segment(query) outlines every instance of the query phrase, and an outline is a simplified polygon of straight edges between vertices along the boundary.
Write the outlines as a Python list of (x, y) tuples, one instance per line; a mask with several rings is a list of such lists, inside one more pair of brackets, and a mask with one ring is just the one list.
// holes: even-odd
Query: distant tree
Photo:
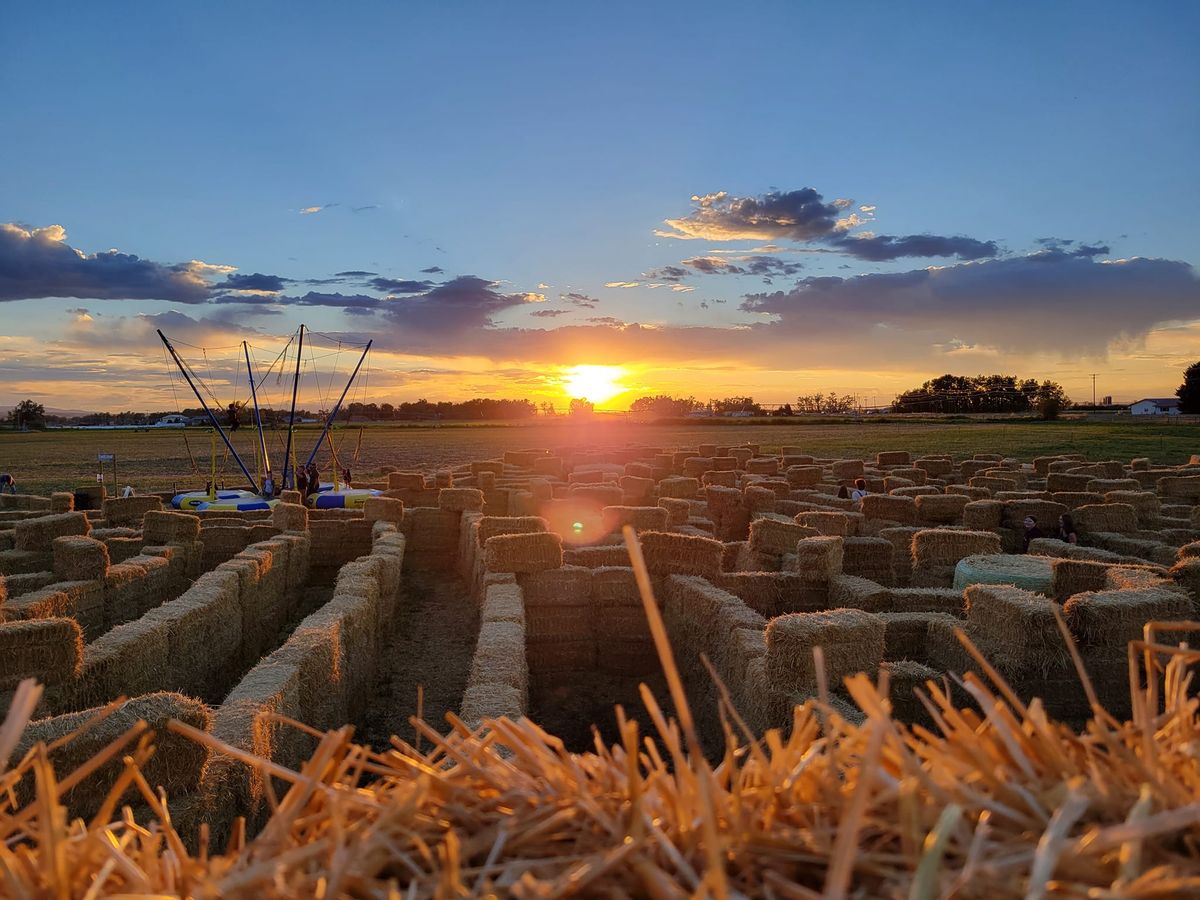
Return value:
[(764, 411), (761, 405), (755, 402), (752, 396), (743, 396), (710, 400), (709, 406), (716, 414), (747, 413), (757, 416), (763, 415)]
[(1186, 414), (1200, 414), (1200, 360), (1187, 367), (1184, 374), (1184, 380), (1177, 390), (1176, 395), (1180, 402), (1180, 412)]
[(554, 405), (549, 401), (542, 401), (539, 405), (539, 411), (542, 416), (549, 417), (554, 417), (556, 413)]
[(815, 413), (833, 415), (844, 414), (856, 409), (857, 401), (853, 395), (838, 396), (835, 392), (829, 394), (817, 393), (809, 395), (801, 395), (797, 398), (796, 411), (804, 413)]
[(1035, 378), (1020, 380), (1014, 376), (1001, 374), (965, 376), (947, 374), (927, 381), (919, 387), (901, 393), (893, 405), (894, 410), (900, 412), (973, 413), (1020, 413), (1038, 409), (1040, 414), (1039, 397), (1047, 397), (1046, 404), (1051, 407), (1057, 401), (1059, 410), (1066, 405), (1066, 398), (1061, 386), (1049, 381), (1038, 382)]
[(574, 398), (570, 400), (569, 409), (569, 415), (573, 417), (584, 417), (591, 416), (594, 411), (594, 404), (587, 400), (582, 398)]
[(1056, 383), (1046, 380), (1039, 385), (1035, 396), (1034, 404), (1040, 418), (1044, 420), (1052, 420), (1057, 419), (1061, 411), (1070, 405), (1062, 387)]
[(43, 404), (37, 403), (31, 399), (26, 399), (21, 401), (9, 412), (8, 417), (14, 428), (18, 430), (41, 429), (45, 427), (45, 409)]
[(791, 404), (784, 404), (772, 412), (771, 415), (777, 417), (789, 417), (794, 415), (793, 409)]
[(684, 417), (704, 406), (693, 397), (677, 398), (666, 395), (649, 395), (637, 398), (630, 404), (630, 411), (637, 414), (660, 418)]

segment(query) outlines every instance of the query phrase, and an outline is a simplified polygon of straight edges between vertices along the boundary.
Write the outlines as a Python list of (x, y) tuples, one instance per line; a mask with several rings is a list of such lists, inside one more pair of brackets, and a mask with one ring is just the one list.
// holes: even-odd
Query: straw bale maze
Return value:
[[(243, 814), (252, 830), (266, 816), (279, 788), (257, 770), (164, 727), (175, 718), (232, 746), (295, 768), (313, 751), (314, 737), (287, 719), (322, 730), (353, 724), (375, 746), (416, 737), (409, 717), (419, 714), (439, 729), (450, 711), (472, 728), (485, 718), (529, 716), (576, 750), (615, 740), (613, 705), (638, 713), (640, 683), (671, 708), (621, 527), (637, 530), (656, 597), (707, 752), (719, 755), (724, 745), (716, 698), (724, 688), (751, 729), (788, 728), (793, 705), (827, 687), (845, 718), (858, 715), (841, 687), (847, 674), (886, 675), (895, 716), (921, 723), (930, 715), (913, 688), (979, 666), (954, 634), (960, 628), (1023, 699), (1041, 697), (1053, 717), (1083, 722), (1090, 711), (1053, 613), (1060, 608), (1103, 705), (1118, 717), (1129, 714), (1127, 645), (1151, 621), (1194, 619), (1200, 592), (1200, 457), (1180, 468), (1156, 468), (1147, 460), (1089, 462), (1076, 455), (1018, 460), (980, 453), (969, 459), (880, 451), (873, 460), (815, 458), (794, 447), (770, 456), (756, 448), (704, 445), (690, 449), (530, 450), (431, 474), (385, 471), (364, 510), (307, 510), (290, 495), (268, 512), (183, 514), (164, 510), (157, 496), (105, 500), (101, 510), (73, 511), (71, 495), (0, 497), (0, 693), (32, 675), (47, 686), (37, 718), (15, 752), (71, 732), (117, 698), (130, 698), (97, 728), (55, 751), (67, 772), (141, 720), (158, 733), (158, 751), (144, 768), (149, 782), (167, 788), (176, 825), (205, 820), (217, 836)], [(118, 754), (66, 794), (74, 812), (92, 814), (123, 769)], [(1021, 553), (1026, 515), (1052, 535), (1063, 512), (1075, 517), (1078, 544), (1040, 537)], [(839, 484), (863, 478), (869, 492), (860, 502), (837, 497)]]

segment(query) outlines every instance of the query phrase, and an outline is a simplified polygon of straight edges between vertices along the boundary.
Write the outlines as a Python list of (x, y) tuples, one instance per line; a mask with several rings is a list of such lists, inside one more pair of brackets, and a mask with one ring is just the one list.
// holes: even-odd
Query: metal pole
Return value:
[(183, 375), (213, 425), (220, 434), (222, 439), (249, 483), (254, 493), (259, 493), (259, 489), (253, 477), (247, 468), (218, 421), (194, 383), (174, 348), (161, 330), (156, 329), (159, 336)]
[(269, 478), (271, 474), (271, 466), (268, 454), (262, 423), (259, 405), (257, 399), (254, 374), (248, 350), (248, 342), (242, 341), (246, 359), (254, 409), (255, 421), (258, 431), (260, 452), (266, 476)]
[(294, 472), (290, 473), (292, 460), (292, 451), (294, 420), (302, 356), (303, 344), (304, 325), (300, 324), (296, 366), (293, 385), (293, 392), (289, 417), (288, 433), (285, 451), (285, 460), (282, 484), (283, 489), (288, 489), (293, 486), (289, 480), (289, 472), (294, 482)]
[(356, 376), (372, 345), (373, 341), (368, 342), (337, 403), (327, 418), (323, 431), (306, 462), (306, 466), (312, 463), (326, 434), (329, 430)]

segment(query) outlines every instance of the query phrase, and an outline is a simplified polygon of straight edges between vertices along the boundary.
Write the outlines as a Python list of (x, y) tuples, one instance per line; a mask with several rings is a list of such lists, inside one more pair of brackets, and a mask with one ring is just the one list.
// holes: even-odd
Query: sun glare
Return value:
[(628, 388), (619, 381), (626, 374), (626, 370), (619, 366), (580, 365), (569, 368), (565, 371), (561, 382), (563, 390), (569, 397), (586, 399), (594, 404), (602, 404), (624, 392)]

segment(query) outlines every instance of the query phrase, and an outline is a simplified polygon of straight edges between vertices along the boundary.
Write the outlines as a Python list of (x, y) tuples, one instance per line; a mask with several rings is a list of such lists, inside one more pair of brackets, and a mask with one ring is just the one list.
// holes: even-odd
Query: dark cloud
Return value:
[(455, 348), (439, 343), (444, 340), (468, 335), (486, 335), (493, 324), (492, 317), (508, 309), (543, 299), (540, 295), (524, 293), (504, 294), (497, 290), (497, 283), (474, 276), (459, 276), (421, 294), (389, 300), (383, 310), (387, 320), (400, 328), (400, 332), (413, 338), (422, 349), (436, 350), (440, 353), (454, 352)]
[(820, 193), (810, 187), (797, 190), (768, 193), (758, 197), (732, 198), (725, 192), (693, 196), (694, 210), (683, 218), (665, 220), (671, 231), (656, 231), (659, 236), (685, 239), (730, 240), (757, 240), (784, 239), (801, 242), (822, 239), (837, 230), (842, 205), (836, 202), (826, 203)]
[(441, 274), (445, 272), (442, 267), (434, 265), (420, 270), (424, 274)]
[(278, 292), (284, 289), (285, 285), (293, 281), (276, 275), (267, 275), (259, 273), (252, 274), (231, 274), (222, 282), (214, 285), (213, 290), (220, 291), (241, 290)]
[(599, 303), (598, 299), (579, 292), (568, 292), (559, 295), (560, 299), (573, 305), (583, 308), (593, 308)]
[(531, 316), (548, 318), (561, 316), (569, 314), (571, 310), (550, 308), (545, 308), (532, 311)]
[(302, 296), (294, 297), (279, 297), (276, 301), (291, 305), (331, 307), (341, 308), (345, 311), (366, 309), (373, 310), (381, 307), (384, 301), (377, 297), (359, 294), (353, 295), (334, 293), (310, 292)]
[(1045, 261), (1072, 257), (1081, 258), (1089, 258), (1109, 255), (1111, 251), (1109, 246), (1100, 244), (1094, 245), (1081, 244), (1075, 248), (1076, 241), (1047, 238), (1042, 238), (1035, 242), (1046, 248), (1031, 255), (1032, 257)]
[(659, 281), (678, 282), (690, 274), (687, 269), (682, 268), (678, 266), (667, 266), (652, 270), (643, 274), (643, 277)]
[(411, 294), (422, 293), (434, 286), (434, 282), (426, 281), (404, 280), (377, 277), (371, 279), (369, 283), (374, 289), (384, 292), (396, 294)]
[(29, 229), (13, 224), (0, 224), (0, 301), (61, 297), (82, 299), (155, 300), (192, 304), (206, 302), (210, 289), (209, 276), (228, 273), (228, 268), (213, 267), (197, 261), (175, 265), (164, 265), (129, 254), (111, 251), (87, 255), (67, 244), (65, 230), (58, 225)]
[(625, 324), (621, 319), (610, 316), (598, 316), (587, 318), (587, 322), (592, 324), (612, 326), (622, 326)]
[(334, 278), (364, 278), (376, 275), (378, 273), (362, 270), (348, 270), (334, 273)]
[(351, 208), (353, 213), (359, 213), (365, 211), (373, 210), (379, 208), (379, 204), (370, 204)]
[(965, 260), (992, 258), (998, 255), (999, 249), (994, 241), (983, 241), (961, 236), (953, 237), (924, 234), (922, 235), (892, 236), (882, 235), (842, 237), (833, 242), (838, 248), (859, 259), (876, 262), (893, 260), (905, 257), (955, 257)]

